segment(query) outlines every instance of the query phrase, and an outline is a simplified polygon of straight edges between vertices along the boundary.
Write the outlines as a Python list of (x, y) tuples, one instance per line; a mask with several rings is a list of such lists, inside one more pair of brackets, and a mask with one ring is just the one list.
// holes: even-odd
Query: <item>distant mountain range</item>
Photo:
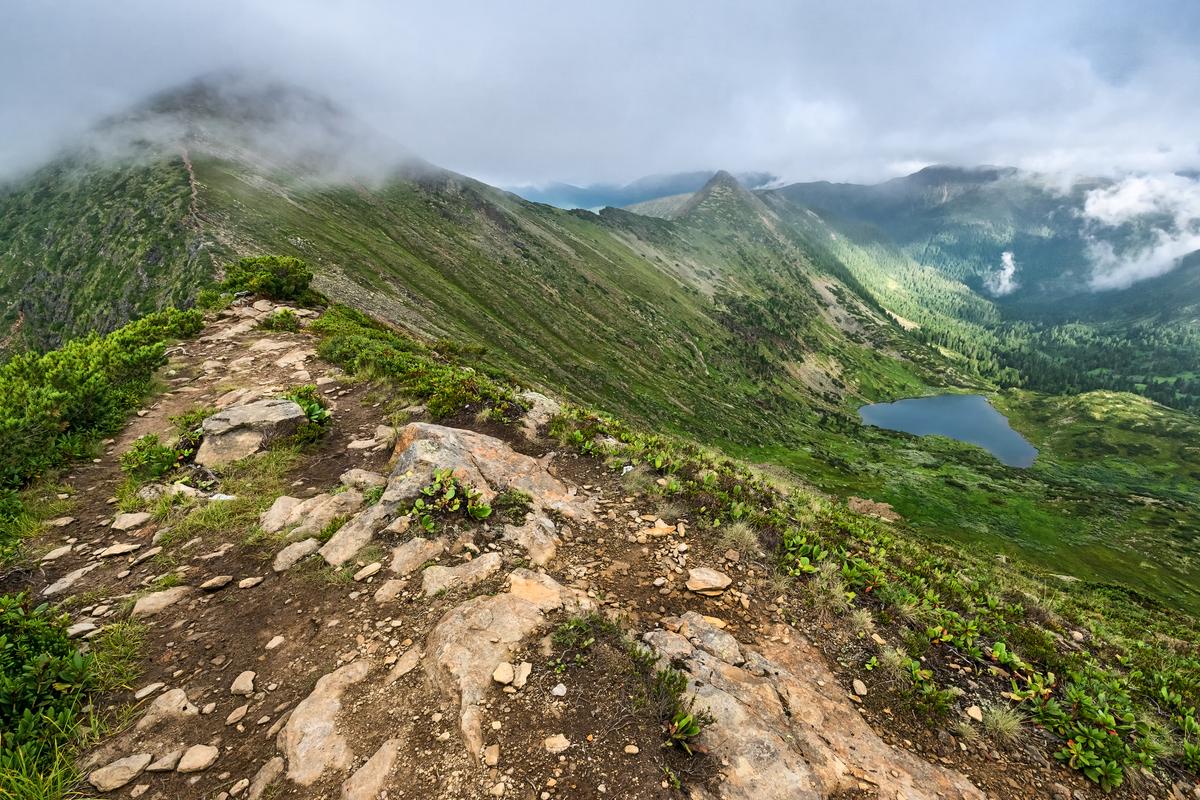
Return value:
[[(581, 208), (595, 211), (605, 207), (624, 207), (666, 196), (697, 192), (711, 178), (715, 170), (697, 171), (648, 176), (626, 184), (599, 183), (582, 186), (555, 182), (540, 186), (528, 185), (503, 187), (529, 201), (543, 203), (566, 209)], [(743, 172), (734, 176), (745, 188), (754, 189), (766, 186), (778, 180), (775, 176), (764, 172)]]

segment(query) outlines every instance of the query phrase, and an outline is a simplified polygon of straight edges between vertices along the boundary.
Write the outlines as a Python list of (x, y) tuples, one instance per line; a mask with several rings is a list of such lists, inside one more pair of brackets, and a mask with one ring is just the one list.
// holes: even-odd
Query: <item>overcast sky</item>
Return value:
[(1034, 169), (1106, 173), (1200, 168), (1200, 2), (942, 2), (703, 2), (440, 2), (433, 3), (216, 0), (3, 0), (0, 9), (0, 175), (30, 164), (101, 115), (120, 110), (151, 92), (205, 72), (233, 67), (260, 71), (322, 91), (428, 160), (495, 183), (620, 180), (684, 169), (768, 170), (789, 179), (879, 180), (931, 163), (1010, 164)]

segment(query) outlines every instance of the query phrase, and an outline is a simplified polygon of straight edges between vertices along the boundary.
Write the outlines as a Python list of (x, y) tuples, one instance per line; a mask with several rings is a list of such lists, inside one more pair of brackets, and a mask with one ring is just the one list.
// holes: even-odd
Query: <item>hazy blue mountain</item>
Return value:
[[(626, 184), (599, 183), (582, 186), (556, 182), (540, 186), (529, 185), (505, 187), (510, 191), (530, 201), (544, 203), (562, 208), (582, 208), (596, 210), (605, 207), (624, 207), (663, 197), (695, 192), (701, 189), (713, 175), (714, 169), (690, 172), (648, 176)], [(762, 172), (736, 173), (737, 180), (748, 189), (760, 188), (776, 180), (775, 176)]]

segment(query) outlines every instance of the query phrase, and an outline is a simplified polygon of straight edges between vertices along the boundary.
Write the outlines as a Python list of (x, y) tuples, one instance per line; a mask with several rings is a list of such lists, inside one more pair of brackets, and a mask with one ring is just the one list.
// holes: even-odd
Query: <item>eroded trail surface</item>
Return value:
[[(127, 724), (88, 756), (82, 771), (100, 795), (153, 798), (668, 798), (983, 798), (954, 757), (929, 760), (886, 741), (865, 720), (849, 686), (829, 669), (807, 634), (787, 626), (761, 580), (768, 572), (763, 554), (722, 550), (689, 529), (687, 517), (630, 492), (602, 461), (558, 453), (544, 436), (554, 401), (538, 396), (525, 425), (506, 426), (465, 418), (434, 424), (417, 407), (394, 426), (369, 385), (352, 382), (317, 358), (312, 334), (266, 332), (255, 325), (275, 307), (263, 301), (233, 306), (195, 340), (177, 347), (163, 376), (167, 388), (94, 463), (79, 466), (69, 478), (75, 509), (38, 542), (44, 557), (25, 585), (72, 611), (75, 635), (85, 639), (126, 618), (146, 625), (142, 675), (130, 690), (103, 698), (111, 708), (132, 707)], [(171, 432), (171, 418), (201, 405), (221, 410), (205, 423), (197, 473), (211, 478), (204, 488), (142, 487), (145, 511), (118, 510), (119, 458), (140, 435)], [(528, 509), (479, 521), (462, 515), (427, 528), (405, 514), (440, 470), (447, 470), (489, 502), (516, 489), (529, 496)], [(662, 747), (666, 734), (647, 691), (655, 668), (671, 665), (686, 677), (695, 708), (712, 717), (695, 742), (703, 754)], [(310, 382), (333, 404), (329, 431), (282, 466), (272, 454), (299, 421), (281, 393)], [(281, 470), (270, 497), (236, 497), (271, 470)], [(625, 643), (600, 620), (617, 620), (624, 637), (648, 648), (639, 668)], [(186, 493), (174, 510), (159, 497)]]

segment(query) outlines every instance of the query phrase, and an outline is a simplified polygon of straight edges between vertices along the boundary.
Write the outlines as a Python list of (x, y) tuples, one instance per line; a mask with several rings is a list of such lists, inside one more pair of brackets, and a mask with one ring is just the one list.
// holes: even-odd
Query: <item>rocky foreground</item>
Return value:
[[(462, 419), (434, 425), (413, 407), (404, 421), (384, 419), (379, 396), (318, 359), (309, 333), (266, 333), (256, 323), (276, 308), (263, 301), (233, 306), (197, 340), (176, 347), (164, 376), (168, 388), (95, 463), (79, 466), (69, 479), (74, 511), (47, 528), (34, 589), (73, 612), (72, 634), (85, 641), (122, 619), (147, 625), (143, 678), (125, 694), (107, 698), (111, 710), (129, 708), (126, 720), (82, 764), (89, 786), (101, 796), (159, 798), (625, 798), (682, 797), (715, 799), (1071, 797), (1060, 771), (1038, 781), (1004, 782), (952, 746), (940, 754), (910, 752), (867, 722), (859, 707), (870, 686), (831, 672), (808, 632), (789, 627), (765, 584), (765, 555), (721, 548), (690, 529), (685, 512), (631, 491), (599, 461), (558, 454), (544, 437), (555, 403), (537, 394), (521, 426)], [(264, 498), (249, 537), (212, 525), (185, 539), (153, 513), (151, 502), (177, 493), (215, 518), (220, 504), (234, 502), (221, 482), (222, 467), (269, 452), (301, 424), (304, 412), (280, 393), (301, 383), (315, 383), (334, 408), (330, 430), (289, 470), (286, 495)], [(664, 745), (663, 725), (629, 693), (628, 654), (610, 642), (579, 648), (564, 662), (554, 632), (593, 613), (614, 620), (662, 666), (673, 666), (687, 677), (687, 693), (710, 720), (695, 741), (695, 756)], [(205, 489), (166, 484), (141, 487), (149, 510), (116, 513), (114, 492), (123, 479), (117, 460), (139, 435), (170, 430), (169, 418), (197, 405), (213, 405), (195, 463), (218, 479)], [(523, 517), (423, 526), (405, 512), (440, 469), (477, 490), (484, 502), (516, 489), (531, 498)]]

